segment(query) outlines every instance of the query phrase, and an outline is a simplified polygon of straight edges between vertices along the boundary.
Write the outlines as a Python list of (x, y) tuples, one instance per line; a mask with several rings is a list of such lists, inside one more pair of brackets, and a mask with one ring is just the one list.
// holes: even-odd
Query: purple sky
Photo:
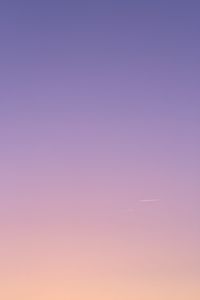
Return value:
[[(130, 241), (124, 247), (130, 255), (134, 242), (139, 247), (144, 244), (151, 246), (150, 235), (158, 252), (167, 257), (167, 250), (161, 249), (164, 241), (169, 249), (185, 250), (184, 262), (179, 267), (179, 272), (187, 274), (190, 269), (196, 281), (199, 275), (199, 258), (197, 254), (200, 247), (200, 190), (199, 185), (200, 163), (200, 90), (199, 86), (200, 70), (200, 21), (199, 14), (200, 4), (196, 1), (73, 1), (0, 1), (0, 116), (1, 160), (0, 232), (10, 241), (19, 245), (20, 241), (14, 240), (10, 230), (18, 233), (29, 224), (36, 234), (38, 227), (43, 228), (46, 238), (50, 236), (51, 228), (56, 225), (55, 233), (68, 231), (70, 235), (81, 236), (90, 232), (92, 242), (101, 233), (109, 236), (113, 243), (118, 234), (119, 244), (126, 234)], [(158, 198), (158, 203), (139, 201)], [(28, 233), (24, 233), (23, 245), (27, 243)], [(160, 299), (153, 291), (151, 298), (142, 299)], [(137, 213), (133, 219), (129, 216), (132, 211)], [(169, 257), (175, 261), (173, 250)], [(130, 293), (130, 298), (139, 295)], [(51, 247), (48, 240), (45, 247)], [(123, 212), (129, 212), (127, 218)], [(50, 296), (42, 296), (46, 300)], [(107, 245), (105, 239), (102, 244)]]

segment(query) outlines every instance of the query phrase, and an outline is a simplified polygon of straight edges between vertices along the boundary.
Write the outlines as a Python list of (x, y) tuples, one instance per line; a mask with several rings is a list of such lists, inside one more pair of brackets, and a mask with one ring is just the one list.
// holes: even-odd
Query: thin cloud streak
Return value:
[(140, 200), (140, 202), (145, 203), (151, 203), (154, 202), (152, 203), (156, 202), (160, 202), (160, 199), (142, 199), (144, 200)]

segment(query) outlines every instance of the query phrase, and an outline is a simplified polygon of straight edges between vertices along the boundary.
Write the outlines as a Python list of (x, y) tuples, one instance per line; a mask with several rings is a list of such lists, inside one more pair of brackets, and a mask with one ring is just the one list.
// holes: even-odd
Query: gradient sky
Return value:
[(198, 1), (130, 1), (126, 0), (76, 1), (19, 1), (0, 1), (0, 163), (0, 298), (6, 300), (193, 300), (200, 299), (200, 189), (199, 185), (200, 165), (200, 22)]

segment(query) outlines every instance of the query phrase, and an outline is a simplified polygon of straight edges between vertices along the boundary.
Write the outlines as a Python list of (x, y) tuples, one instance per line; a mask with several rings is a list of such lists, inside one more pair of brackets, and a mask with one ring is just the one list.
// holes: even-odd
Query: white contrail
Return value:
[(158, 202), (161, 200), (159, 199), (143, 199), (141, 200), (139, 201), (144, 203), (147, 202)]

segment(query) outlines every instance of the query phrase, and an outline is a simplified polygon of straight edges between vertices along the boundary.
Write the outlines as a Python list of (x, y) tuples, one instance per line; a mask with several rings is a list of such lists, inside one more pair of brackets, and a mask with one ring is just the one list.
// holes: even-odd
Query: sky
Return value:
[(0, 233), (0, 298), (6, 300), (134, 300), (195, 300), (200, 298), (199, 282), (200, 278), (200, 189), (198, 180), (200, 172), (200, 90), (199, 86), (200, 70), (200, 22), (198, 1), (131, 1), (127, 0), (77, 1), (27, 1), (1, 1), (0, 8)]

